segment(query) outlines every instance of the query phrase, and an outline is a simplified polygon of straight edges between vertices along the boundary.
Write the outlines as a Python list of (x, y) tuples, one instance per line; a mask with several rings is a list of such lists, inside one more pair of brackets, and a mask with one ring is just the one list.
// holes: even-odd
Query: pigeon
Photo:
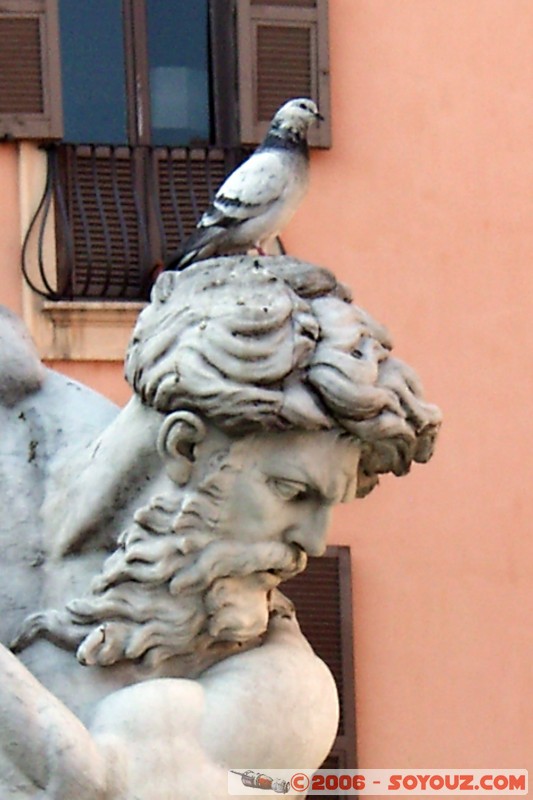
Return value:
[(299, 98), (288, 101), (275, 113), (264, 141), (249, 158), (230, 174), (218, 190), (212, 203), (201, 217), (195, 229), (182, 248), (165, 266), (164, 270), (182, 270), (194, 262), (214, 256), (246, 251), (254, 247), (263, 256), (266, 242), (276, 237), (292, 216), (307, 190), (309, 179), (309, 160), (307, 133), (311, 123), (324, 119), (312, 99)]

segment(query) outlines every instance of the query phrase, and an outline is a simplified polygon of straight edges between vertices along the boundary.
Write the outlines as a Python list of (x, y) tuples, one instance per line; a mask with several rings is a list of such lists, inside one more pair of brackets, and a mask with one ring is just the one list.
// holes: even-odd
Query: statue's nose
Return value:
[(326, 547), (326, 538), (328, 518), (329, 516), (328, 510), (323, 509), (298, 525), (288, 529), (284, 538), (289, 543), (297, 544), (300, 547), (310, 556), (320, 556), (324, 554)]

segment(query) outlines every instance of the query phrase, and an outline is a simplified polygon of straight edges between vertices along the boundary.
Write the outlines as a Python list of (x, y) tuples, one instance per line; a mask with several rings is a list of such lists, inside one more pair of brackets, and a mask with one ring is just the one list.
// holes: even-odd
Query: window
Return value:
[[(42, 229), (53, 217), (56, 231), (56, 262), (50, 265), (43, 256), (38, 281), (27, 275), (35, 291), (50, 299), (141, 299), (147, 296), (154, 270), (174, 252), (193, 227), (221, 181), (262, 137), (273, 111), (289, 96), (313, 96), (328, 117), (327, 0), (166, 0), (5, 0), (0, 9), (0, 66), (10, 78), (0, 82), (0, 134), (47, 141), (48, 177), (44, 198), (27, 236), (43, 241)], [(316, 146), (329, 146), (329, 127), (323, 123), (314, 135)], [(2, 57), (7, 41), (10, 55)]]

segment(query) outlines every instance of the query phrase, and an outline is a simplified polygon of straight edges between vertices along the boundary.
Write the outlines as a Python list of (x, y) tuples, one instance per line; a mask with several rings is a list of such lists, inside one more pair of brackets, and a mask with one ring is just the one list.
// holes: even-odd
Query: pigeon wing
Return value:
[(213, 226), (230, 227), (262, 215), (281, 199), (289, 179), (287, 166), (277, 153), (265, 151), (255, 153), (229, 176), (218, 191), (212, 204), (206, 211), (199, 222), (198, 227), (208, 227)]

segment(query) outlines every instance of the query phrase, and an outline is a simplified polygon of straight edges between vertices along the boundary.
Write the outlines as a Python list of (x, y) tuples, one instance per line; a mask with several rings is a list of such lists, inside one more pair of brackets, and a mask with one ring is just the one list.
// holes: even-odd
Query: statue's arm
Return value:
[(329, 753), (337, 731), (339, 710), (337, 690), (330, 670), (314, 653), (294, 618), (279, 615), (271, 618), (266, 639), (262, 646), (220, 662), (210, 669), (199, 679), (205, 694), (205, 708), (202, 721), (201, 735), (204, 747), (214, 761), (238, 764), (283, 768), (319, 767)]
[(8, 795), (19, 800), (33, 800), (40, 789), (45, 800), (116, 800), (127, 798), (188, 800), (193, 797), (227, 798), (227, 768), (257, 767), (298, 768), (318, 767), (329, 750), (337, 729), (338, 713), (336, 692), (333, 680), (325, 665), (315, 656), (292, 619), (271, 620), (264, 645), (220, 662), (195, 681), (186, 679), (154, 679), (132, 685), (112, 693), (98, 703), (90, 731), (8, 651), (0, 646), (0, 779), (10, 791), (24, 779), (27, 790)]
[(95, 739), (116, 767), (116, 772), (126, 789), (125, 796), (148, 800), (165, 797), (180, 800), (194, 798), (227, 799), (228, 769), (257, 768), (318, 768), (330, 750), (338, 725), (338, 701), (334, 681), (325, 664), (316, 657), (293, 620), (271, 620), (264, 645), (226, 659), (207, 670), (197, 679), (155, 679), (132, 685), (113, 693), (101, 702), (90, 727)]
[(11, 782), (17, 775), (16, 786), (26, 786), (17, 797), (34, 797), (38, 790), (42, 790), (46, 798), (52, 800), (65, 800), (72, 798), (79, 800), (105, 800), (106, 769), (102, 754), (87, 729), (65, 706), (40, 683), (12, 653), (0, 644), (0, 765), (0, 789), (4, 780)]

